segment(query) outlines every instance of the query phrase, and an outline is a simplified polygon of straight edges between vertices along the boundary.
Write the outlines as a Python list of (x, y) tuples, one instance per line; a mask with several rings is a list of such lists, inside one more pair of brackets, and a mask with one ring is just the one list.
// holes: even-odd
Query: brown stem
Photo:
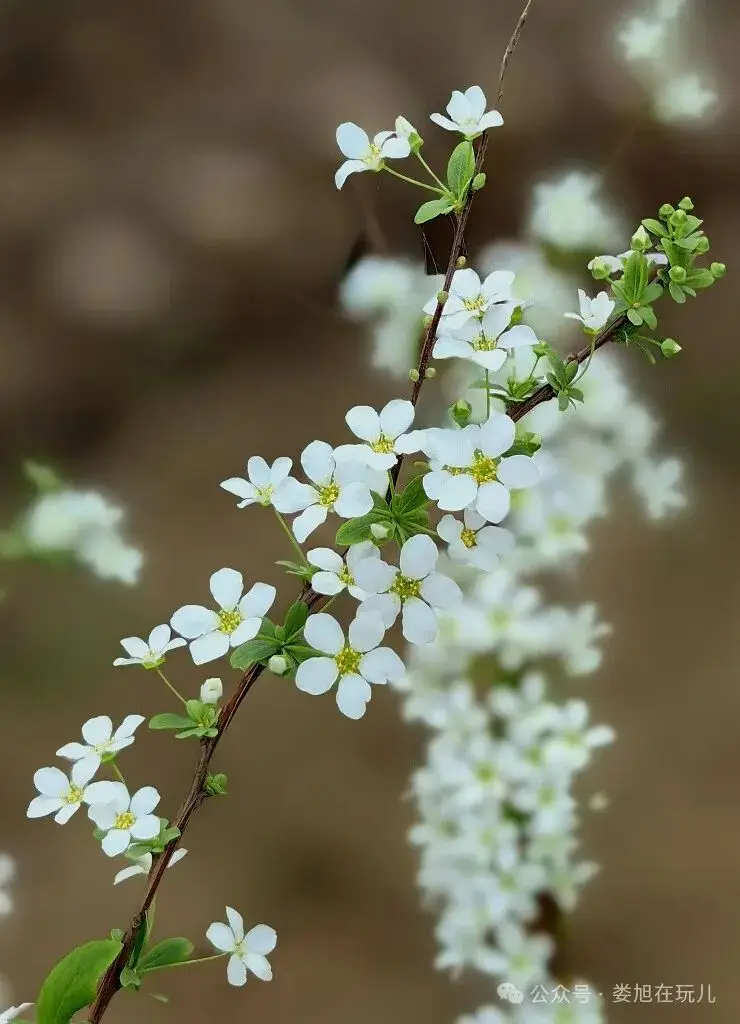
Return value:
[[(90, 1009), (89, 1024), (99, 1024), (120, 986), (119, 978), (130, 957), (136, 935), (154, 899), (165, 872), (192, 816), (206, 797), (205, 786), (212, 758), (222, 736), (231, 723), (240, 705), (263, 670), (263, 665), (255, 664), (244, 673), (229, 701), (222, 706), (217, 723), (218, 731), (216, 736), (201, 743), (200, 756), (188, 793), (172, 823), (180, 832), (180, 837), (169, 844), (153, 862), (142, 903), (125, 933), (121, 950), (101, 979), (95, 1000)], [(456, 218), (456, 226), (442, 290), (448, 290), (464, 245), (464, 233), (474, 195), (471, 188), (462, 210)], [(418, 378), (414, 383), (411, 400), (416, 405), (429, 361), (436, 333), (442, 313), (442, 304), (438, 303), (423, 339), (418, 365)], [(495, 106), (499, 103), (503, 94), (503, 86), (509, 62), (516, 48), (533, 0), (527, 0), (501, 61)], [(299, 596), (312, 609), (323, 604), (325, 598), (306, 586)], [(475, 170), (479, 174), (484, 164), (488, 138), (485, 133), (477, 142)], [(548, 389), (542, 387), (528, 401), (531, 408), (553, 396), (545, 394), (532, 404), (532, 398)], [(394, 484), (402, 467), (400, 457), (393, 471)]]

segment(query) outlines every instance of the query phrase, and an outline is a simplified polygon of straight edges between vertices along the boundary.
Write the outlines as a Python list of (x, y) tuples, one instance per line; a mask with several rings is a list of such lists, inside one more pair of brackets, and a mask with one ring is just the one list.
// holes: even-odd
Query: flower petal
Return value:
[(229, 635), (229, 642), (231, 647), (235, 647), (252, 639), (256, 636), (259, 631), (262, 621), (262, 617), (253, 617), (244, 619)]
[(247, 471), (249, 479), (255, 486), (262, 488), (268, 486), (271, 482), (271, 477), (270, 468), (265, 459), (260, 456), (253, 456), (249, 458), (247, 465)]
[(364, 482), (356, 481), (345, 485), (341, 490), (339, 496), (334, 505), (334, 509), (341, 518), (354, 518), (367, 514), (373, 507), (373, 499), (368, 486)]
[(405, 576), (415, 580), (421, 580), (434, 570), (438, 557), (438, 549), (432, 538), (424, 534), (417, 534), (405, 542), (400, 553), (400, 563), (401, 573)]
[(366, 132), (354, 123), (346, 122), (339, 125), (336, 130), (336, 138), (337, 144), (342, 154), (351, 159), (360, 160), (370, 152), (370, 141)]
[(371, 442), (377, 440), (381, 433), (380, 418), (377, 412), (371, 406), (356, 406), (349, 410), (345, 417), (348, 426), (355, 435), (363, 440)]
[(278, 485), (272, 495), (272, 505), (283, 514), (292, 514), (306, 508), (318, 500), (318, 495), (314, 487), (289, 477), (284, 480)]
[(395, 623), (401, 608), (401, 602), (399, 597), (394, 594), (385, 593), (383, 594), (372, 595), (362, 602), (361, 609), (361, 614), (377, 613), (381, 618), (387, 630)]
[(360, 672), (370, 683), (383, 684), (401, 679), (405, 672), (405, 667), (403, 662), (393, 649), (385, 647), (379, 647), (366, 653), (360, 661)]
[(161, 824), (160, 819), (156, 816), (151, 814), (147, 814), (138, 819), (131, 828), (131, 836), (137, 840), (149, 840), (158, 836), (161, 829)]
[(308, 507), (299, 515), (294, 520), (292, 524), (293, 533), (299, 543), (303, 543), (312, 532), (326, 520), (328, 513), (328, 509), (320, 505), (316, 504)]
[(35, 772), (33, 778), (34, 784), (41, 795), (49, 797), (63, 797), (68, 791), (70, 787), (70, 783), (68, 778), (59, 768), (53, 767), (44, 767)]
[(384, 636), (385, 630), (384, 624), (380, 615), (360, 610), (349, 626), (348, 635), (349, 644), (352, 649), (363, 653), (376, 648)]
[(70, 760), (77, 761), (87, 756), (90, 748), (77, 742), (73, 742), (64, 745), (56, 751), (57, 756), (63, 757)]
[(149, 654), (149, 646), (143, 639), (136, 637), (127, 637), (120, 640), (121, 645), (129, 656), (133, 658), (142, 659), (147, 658)]
[(336, 701), (338, 707), (342, 714), (351, 719), (356, 720), (364, 716), (367, 703), (371, 696), (371, 688), (369, 683), (359, 675), (349, 674), (342, 677), (337, 690)]
[(166, 647), (170, 640), (171, 636), (171, 630), (169, 624), (161, 624), (154, 627), (149, 634), (148, 645), (151, 651), (157, 652)]
[(480, 427), (480, 447), (486, 455), (496, 457), (510, 449), (514, 442), (516, 429), (515, 424), (512, 419), (504, 414), (494, 414), (487, 422)]
[(386, 592), (391, 586), (396, 577), (398, 570), (393, 566), (389, 565), (378, 557), (362, 559), (354, 566), (353, 573), (356, 584), (364, 590), (371, 594), (378, 594)]
[(396, 138), (390, 138), (382, 144), (381, 151), (383, 158), (394, 159), (402, 159), (408, 157), (410, 153), (410, 146), (407, 140)]
[(160, 801), (160, 795), (155, 787), (147, 786), (139, 789), (133, 796), (130, 803), (130, 809), (137, 818), (151, 813)]
[(479, 488), (475, 504), (477, 511), (488, 521), (494, 523), (499, 522), (507, 516), (510, 508), (510, 497), (509, 492), (501, 483), (494, 481), (483, 485)]
[(203, 606), (193, 605), (186, 605), (177, 610), (172, 616), (170, 621), (173, 628), (183, 636), (189, 639), (193, 639), (217, 628), (219, 624), (219, 618), (216, 612)]
[(295, 679), (297, 688), (312, 695), (319, 695), (327, 692), (335, 682), (339, 673), (335, 660), (329, 657), (313, 657), (304, 661), (298, 666)]
[(351, 174), (369, 171), (370, 167), (360, 160), (347, 160), (339, 167), (335, 173), (335, 185), (338, 190), (342, 188), (347, 179)]
[(115, 731), (114, 738), (118, 740), (127, 737), (133, 736), (137, 728), (145, 721), (145, 717), (137, 714), (132, 714), (126, 716), (121, 724)]
[(444, 610), (450, 609), (462, 600), (462, 592), (456, 582), (443, 574), (436, 572), (432, 572), (422, 581), (420, 589), (422, 598), (433, 608)]
[(242, 916), (239, 912), (230, 906), (226, 906), (226, 917), (235, 939), (238, 944), (244, 939), (244, 924)]
[(59, 810), (61, 803), (61, 799), (56, 797), (42, 796), (36, 796), (30, 803), (27, 810), (27, 817), (32, 818), (42, 817), (55, 812)]
[(228, 961), (227, 970), (227, 980), (232, 986), (241, 987), (247, 982), (247, 969), (243, 960), (238, 955), (232, 955)]
[(226, 655), (230, 647), (229, 637), (225, 633), (214, 631), (194, 639), (190, 644), (190, 652), (194, 664), (199, 665), (215, 660)]
[(264, 981), (268, 981), (272, 980), (272, 970), (268, 960), (264, 955), (247, 953), (244, 958), (245, 967), (257, 977)]
[(272, 952), (276, 945), (277, 941), (277, 934), (274, 928), (263, 924), (258, 924), (249, 930), (245, 937), (245, 949), (250, 954), (255, 954), (265, 956)]
[[(440, 488), (439, 495), (436, 500), (439, 508), (444, 511), (461, 511), (474, 500), (477, 492), (477, 485), (473, 477), (465, 473), (453, 476), (446, 473), (447, 478)], [(428, 494), (426, 484), (427, 476), (433, 476), (438, 474), (427, 474), (424, 478), (424, 487)]]
[(540, 478), (539, 471), (535, 462), (531, 457), (524, 455), (515, 455), (501, 460), (497, 473), (500, 480), (506, 487), (512, 489), (529, 487), (538, 483)]
[(344, 646), (344, 634), (340, 625), (334, 617), (326, 613), (318, 613), (309, 616), (304, 627), (304, 635), (308, 644), (318, 650), (331, 655), (337, 654)]
[(236, 942), (232, 931), (226, 924), (219, 922), (210, 924), (206, 932), (206, 937), (211, 944), (217, 949), (222, 952), (230, 952), (234, 949)]
[(330, 596), (340, 593), (344, 589), (345, 585), (335, 572), (319, 571), (314, 573), (311, 579), (311, 586), (314, 591), (319, 594)]
[(322, 570), (334, 573), (338, 573), (342, 570), (344, 563), (342, 558), (337, 552), (332, 549), (324, 547), (321, 547), (308, 550), (307, 557), (310, 564)]
[(99, 716), (85, 722), (82, 727), (82, 736), (89, 745), (94, 746), (108, 741), (112, 735), (113, 728), (111, 719), (107, 716)]
[(223, 568), (212, 574), (209, 582), (211, 594), (216, 602), (223, 610), (230, 611), (235, 609), (243, 593), (243, 574), (231, 568)]
[(254, 584), (239, 602), (239, 610), (243, 617), (264, 617), (274, 602), (276, 594), (276, 587), (260, 582)]
[(406, 432), (413, 422), (415, 413), (414, 405), (409, 400), (395, 399), (387, 403), (380, 413), (380, 424), (382, 431), (387, 437), (395, 439), (401, 434)]
[(309, 478), (314, 482), (320, 485), (325, 485), (331, 482), (335, 467), (335, 460), (331, 446), (325, 442), (317, 440), (310, 443), (303, 451), (300, 458), (303, 468)]
[(110, 857), (116, 856), (124, 852), (130, 844), (131, 839), (131, 835), (128, 830), (116, 829), (111, 829), (102, 840), (102, 848), (106, 855)]
[(437, 618), (432, 609), (423, 601), (417, 598), (410, 598), (404, 602), (402, 613), (402, 631), (405, 638), (411, 643), (422, 646), (430, 644), (436, 639), (438, 628)]
[(256, 489), (254, 485), (242, 478), (229, 478), (219, 483), (219, 486), (228, 492), (233, 494), (242, 499), (240, 503), (239, 507), (245, 507), (256, 502), (257, 498)]

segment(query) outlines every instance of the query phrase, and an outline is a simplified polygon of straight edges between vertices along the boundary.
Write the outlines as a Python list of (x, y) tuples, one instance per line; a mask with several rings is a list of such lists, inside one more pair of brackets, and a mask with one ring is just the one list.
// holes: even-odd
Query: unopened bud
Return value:
[(462, 427), (466, 426), (470, 418), (472, 411), (472, 405), (465, 400), (459, 399), (449, 408), (449, 413), (454, 422)]
[(609, 266), (600, 256), (592, 260), (588, 265), (592, 275), (596, 280), (603, 280), (609, 277), (611, 271)]
[(276, 654), (271, 656), (268, 662), (268, 668), (271, 673), (276, 676), (282, 676), (286, 674), (288, 667), (287, 659), (282, 655)]
[(449, 297), (449, 293), (443, 290), (439, 291), (436, 297), (437, 301), (440, 305), (444, 305), (447, 301)]
[(472, 180), (471, 187), (473, 191), (477, 191), (483, 188), (486, 182), (486, 174), (482, 172), (477, 173)]
[(200, 699), (204, 704), (216, 705), (223, 695), (223, 687), (221, 679), (217, 677), (212, 677), (205, 680), (200, 689)]
[(429, 315), (425, 315), (422, 321), (422, 324), (425, 329), (427, 329), (432, 326), (433, 320), (433, 316), (428, 314)]
[(710, 266), (710, 270), (714, 278), (718, 279), (724, 276), (726, 272), (726, 265), (722, 263), (718, 262), (713, 262)]
[(670, 204), (665, 204), (660, 207), (659, 213), (659, 217), (662, 219), (667, 220), (675, 211), (674, 207)]
[(409, 370), (408, 377), (411, 382), (416, 383), (419, 381), (420, 377), (419, 373), (417, 369), (413, 368), (413, 369)]
[(682, 351), (682, 347), (672, 338), (666, 338), (661, 344), (661, 351), (664, 357), (671, 358), (677, 355)]
[(696, 245), (694, 251), (698, 254), (703, 254), (709, 251), (710, 247), (710, 243), (708, 238), (704, 235), (700, 235), (696, 241)]
[(641, 225), (632, 237), (630, 245), (632, 249), (641, 252), (643, 252), (649, 249), (651, 245), (651, 240), (645, 228)]
[(685, 268), (680, 266), (670, 267), (669, 276), (672, 281), (679, 284), (685, 282), (687, 274)]
[(425, 371), (425, 379), (433, 379), (437, 374), (436, 368), (432, 367), (428, 367)]
[(681, 227), (687, 222), (687, 215), (685, 211), (681, 209), (677, 209), (670, 217), (669, 220), (671, 225), (675, 227)]
[(377, 540), (387, 540), (390, 536), (392, 532), (392, 527), (385, 523), (372, 523), (370, 526), (370, 534)]
[(459, 270), (467, 266), (467, 260), (465, 256), (462, 255), (458, 257), (456, 262), (456, 266)]
[(686, 196), (680, 201), (678, 205), (681, 210), (688, 212), (692, 211), (694, 208), (694, 204), (690, 197)]

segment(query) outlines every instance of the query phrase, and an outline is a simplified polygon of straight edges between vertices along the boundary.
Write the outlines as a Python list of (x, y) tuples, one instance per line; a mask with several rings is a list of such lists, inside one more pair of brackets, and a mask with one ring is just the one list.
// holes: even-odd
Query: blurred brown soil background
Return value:
[[(347, 118), (379, 131), (401, 110), (420, 127), (455, 88), (478, 81), (492, 93), (502, 50), (519, 12), (518, 2), (296, 2), (60, 0), (52, 4), (5, 0), (0, 7), (0, 434), (3, 516), (20, 508), (19, 464), (27, 456), (54, 461), (72, 481), (104, 486), (130, 508), (130, 536), (147, 550), (144, 581), (133, 590), (39, 568), (8, 573), (11, 594), (0, 608), (5, 771), (0, 776), (1, 846), (19, 859), (16, 913), (0, 926), (0, 970), (12, 979), (17, 999), (32, 998), (47, 968), (72, 945), (126, 924), (138, 900), (137, 882), (111, 887), (112, 871), (77, 818), (65, 829), (24, 819), (34, 771), (93, 714), (164, 711), (168, 696), (148, 674), (111, 668), (120, 636), (144, 633), (183, 603), (205, 599), (209, 573), (225, 564), (277, 583), (274, 559), (286, 556), (281, 533), (258, 511), (239, 512), (217, 482), (240, 472), (250, 453), (295, 455), (314, 436), (339, 442), (347, 405), (387, 400), (398, 389), (368, 370), (364, 333), (336, 312), (335, 291), (363, 220), (356, 190), (334, 190), (334, 126)], [(586, 781), (610, 793), (611, 807), (587, 823), (586, 853), (604, 865), (569, 927), (569, 964), (607, 993), (617, 983), (713, 984), (715, 1005), (613, 1005), (610, 1021), (738, 1021), (740, 1006), (736, 952), (740, 918), (740, 772), (737, 619), (738, 398), (737, 285), (732, 276), (694, 305), (666, 312), (664, 328), (685, 346), (681, 359), (652, 371), (632, 360), (633, 377), (666, 421), (665, 446), (686, 454), (693, 505), (671, 528), (651, 530), (625, 495), (594, 539), (594, 554), (568, 585), (574, 599), (596, 597), (615, 628), (600, 675), (578, 686), (620, 736)], [(169, 1009), (142, 995), (116, 999), (110, 1022), (216, 1021), (445, 1024), (489, 995), (474, 979), (456, 984), (433, 972), (432, 922), (418, 905), (403, 792), (421, 740), (400, 722), (392, 693), (379, 693), (361, 725), (341, 719), (331, 699), (313, 700), (274, 679), (263, 679), (219, 752), (217, 768), (229, 774), (231, 797), (204, 807), (187, 834), (188, 858), (168, 876), (157, 909), (159, 934), (201, 935), (227, 902), (278, 929), (274, 984), (228, 989), (220, 965), (162, 976)], [(510, 71), (503, 108), (507, 123), (490, 151), (488, 187), (476, 203), (470, 243), (513, 237), (522, 222), (530, 181), (577, 158), (601, 167), (632, 122), (640, 91), (613, 60), (611, 30), (616, 11), (571, 0), (540, 0)], [(718, 123), (695, 132), (639, 127), (611, 172), (610, 185), (634, 221), (689, 192), (708, 223), (715, 255), (730, 266), (738, 230), (737, 3), (701, 0), (696, 62), (714, 66), (725, 109)], [(132, 765), (137, 784), (156, 783), (171, 814), (186, 789), (195, 750), (142, 731)], [(390, 250), (421, 256), (410, 192), (375, 178), (357, 183), (376, 211)], [(180, 685), (193, 689), (205, 677), (182, 657), (175, 662)], [(430, 130), (431, 159), (449, 142)]]

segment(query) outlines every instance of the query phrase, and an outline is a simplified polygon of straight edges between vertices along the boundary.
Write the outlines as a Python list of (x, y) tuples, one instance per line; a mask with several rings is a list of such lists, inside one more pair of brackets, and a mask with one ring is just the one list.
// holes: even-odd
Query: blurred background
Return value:
[[(73, 945), (126, 925), (139, 900), (138, 881), (113, 889), (112, 871), (77, 818), (67, 829), (25, 819), (34, 772), (93, 715), (169, 710), (162, 684), (137, 669), (112, 669), (121, 636), (146, 633), (181, 604), (205, 600), (209, 573), (226, 564), (282, 586), (274, 559), (290, 557), (271, 518), (238, 510), (217, 482), (240, 473), (249, 454), (295, 456), (315, 436), (339, 443), (347, 404), (382, 402), (398, 393), (398, 384), (369, 371), (366, 333), (337, 311), (336, 292), (358, 238), (366, 230), (392, 253), (424, 256), (412, 218), (418, 196), (388, 179), (364, 175), (336, 194), (334, 127), (346, 119), (377, 132), (402, 112), (421, 128), (455, 89), (477, 81), (493, 96), (501, 54), (520, 11), (519, 0), (472, 0), (457, 6), (396, 0), (336, 3), (138, 0), (1, 0), (0, 16), (0, 513), (6, 522), (24, 506), (19, 467), (26, 456), (52, 463), (71, 481), (107, 489), (131, 510), (128, 537), (146, 550), (145, 575), (135, 589), (102, 583), (85, 572), (23, 566), (6, 573), (9, 594), (0, 607), (0, 678), (4, 715), (0, 846), (19, 861), (14, 914), (0, 925), (0, 969), (12, 982), (16, 1000), (33, 998), (49, 966)], [(692, 508), (669, 527), (653, 531), (620, 495), (571, 591), (575, 599), (597, 598), (615, 629), (602, 669), (585, 690), (599, 720), (614, 723), (619, 737), (587, 782), (608, 792), (612, 806), (586, 824), (586, 853), (604, 866), (567, 930), (567, 966), (608, 994), (616, 983), (712, 984), (716, 1005), (610, 1005), (609, 1020), (737, 1021), (740, 1011), (736, 960), (740, 858), (737, 516), (740, 492), (737, 404), (740, 393), (736, 287), (731, 276), (697, 303), (666, 309), (661, 325), (684, 345), (682, 358), (653, 370), (634, 355), (629, 366), (636, 384), (666, 423), (665, 444), (686, 456)], [(331, 700), (310, 700), (276, 679), (262, 678), (219, 752), (216, 769), (229, 774), (230, 798), (204, 806), (187, 833), (189, 856), (166, 880), (157, 910), (159, 933), (198, 936), (231, 905), (276, 927), (275, 984), (230, 989), (219, 963), (161, 979), (173, 1002), (165, 1008), (144, 995), (116, 999), (106, 1019), (137, 1022), (229, 1020), (445, 1024), (490, 996), (490, 989), (434, 973), (432, 921), (418, 905), (404, 791), (423, 739), (400, 722), (393, 693), (378, 693), (361, 725), (342, 719)], [(703, 3), (692, 45), (714, 72), (723, 107), (704, 127), (663, 128), (636, 120), (642, 92), (614, 58), (613, 10), (572, 0), (540, 0), (533, 11), (507, 80), (503, 128), (489, 150), (488, 183), (471, 217), (470, 246), (518, 235), (534, 179), (575, 161), (609, 169), (608, 187), (634, 222), (688, 193), (705, 219), (714, 257), (732, 265), (732, 240), (740, 229), (737, 53), (740, 10), (732, 0)], [(156, 783), (170, 818), (184, 794), (196, 750), (141, 730), (133, 765), (137, 785)], [(173, 672), (192, 693), (205, 676), (181, 656)], [(429, 130), (425, 156), (439, 163), (450, 137)]]

